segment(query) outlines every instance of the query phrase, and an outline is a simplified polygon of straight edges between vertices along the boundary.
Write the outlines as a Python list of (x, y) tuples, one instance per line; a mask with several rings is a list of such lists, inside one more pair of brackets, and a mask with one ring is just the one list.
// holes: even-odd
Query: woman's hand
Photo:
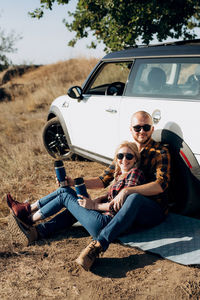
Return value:
[(110, 210), (115, 210), (113, 211), (118, 212), (121, 208), (123, 204), (125, 201), (127, 195), (126, 194), (126, 189), (122, 189), (124, 190), (121, 190), (117, 196), (110, 202)]
[(91, 210), (95, 210), (95, 203), (92, 199), (91, 201), (91, 198), (88, 198), (81, 195), (78, 195), (79, 198), (77, 200), (80, 206), (81, 206), (87, 209)]

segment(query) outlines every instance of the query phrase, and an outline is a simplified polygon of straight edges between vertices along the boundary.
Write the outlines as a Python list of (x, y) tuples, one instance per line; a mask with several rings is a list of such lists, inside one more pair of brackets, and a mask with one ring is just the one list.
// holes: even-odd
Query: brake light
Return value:
[(185, 161), (187, 165), (191, 170), (192, 166), (189, 161), (187, 157), (183, 151), (181, 149), (180, 152), (181, 155)]

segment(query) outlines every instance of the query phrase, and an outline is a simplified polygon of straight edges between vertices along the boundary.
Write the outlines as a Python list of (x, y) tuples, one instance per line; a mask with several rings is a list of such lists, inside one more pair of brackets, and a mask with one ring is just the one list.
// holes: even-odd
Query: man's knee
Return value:
[(127, 197), (125, 202), (134, 203), (140, 202), (142, 197), (143, 197), (143, 196), (137, 193), (132, 193), (134, 194), (131, 194)]
[(126, 199), (126, 200), (124, 204), (125, 207), (126, 205), (126, 209), (130, 210), (134, 210), (142, 208), (146, 199), (145, 197), (140, 194), (136, 193), (132, 194), (130, 194)]

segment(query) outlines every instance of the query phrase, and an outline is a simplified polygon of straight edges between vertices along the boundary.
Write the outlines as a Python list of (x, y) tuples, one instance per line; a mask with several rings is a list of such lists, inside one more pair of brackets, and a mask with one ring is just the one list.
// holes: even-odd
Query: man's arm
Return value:
[[(87, 189), (99, 189), (104, 188), (104, 185), (102, 181), (99, 177), (96, 177), (92, 178), (88, 178), (90, 179), (84, 178), (84, 181)], [(66, 179), (66, 187), (67, 185), (70, 186), (74, 186), (74, 179), (70, 178), (72, 177), (67, 176)]]
[(131, 194), (134, 193), (138, 193), (144, 196), (151, 196), (159, 194), (163, 192), (163, 190), (160, 184), (156, 181), (155, 181), (153, 182), (152, 182), (144, 184), (131, 187), (124, 188), (122, 191), (124, 191), (124, 196), (126, 197)]
[(121, 190), (117, 196), (110, 202), (110, 206), (112, 207), (113, 205), (113, 208), (116, 212), (119, 211), (123, 204), (126, 198), (131, 194), (136, 193), (140, 194), (144, 196), (151, 196), (159, 194), (163, 192), (163, 190), (160, 184), (156, 181), (132, 187), (127, 187)]
[[(113, 163), (106, 168), (101, 176), (92, 178), (84, 178), (84, 181), (87, 189), (99, 189), (107, 187), (113, 179), (113, 175), (115, 170), (115, 166)], [(68, 176), (66, 178), (66, 185), (73, 186), (74, 186), (74, 179), (73, 179)]]
[(104, 188), (104, 185), (102, 181), (99, 177), (96, 177), (92, 178), (84, 178), (85, 186), (86, 184), (87, 189), (99, 189)]

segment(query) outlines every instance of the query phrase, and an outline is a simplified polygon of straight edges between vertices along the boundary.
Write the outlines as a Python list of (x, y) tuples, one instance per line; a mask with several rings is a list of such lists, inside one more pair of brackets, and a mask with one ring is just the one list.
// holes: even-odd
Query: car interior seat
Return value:
[(158, 91), (162, 89), (165, 86), (166, 82), (166, 75), (164, 71), (160, 68), (156, 67), (153, 67), (150, 71), (147, 78), (148, 84), (149, 89), (153, 91)]
[(187, 95), (199, 95), (200, 93), (200, 66), (198, 65), (194, 73), (192, 74), (188, 77), (186, 82), (185, 85), (188, 88), (186, 89), (184, 94)]

